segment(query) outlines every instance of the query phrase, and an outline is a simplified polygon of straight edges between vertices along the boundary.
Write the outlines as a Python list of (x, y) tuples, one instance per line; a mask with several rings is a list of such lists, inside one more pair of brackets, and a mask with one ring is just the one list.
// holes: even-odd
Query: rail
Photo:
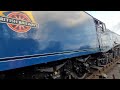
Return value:
[(93, 67), (91, 70), (91, 73), (88, 74), (85, 79), (100, 79), (101, 77), (104, 73), (108, 73), (120, 60), (120, 58), (115, 58), (117, 59), (113, 59), (112, 62), (111, 62), (106, 65), (97, 67)]

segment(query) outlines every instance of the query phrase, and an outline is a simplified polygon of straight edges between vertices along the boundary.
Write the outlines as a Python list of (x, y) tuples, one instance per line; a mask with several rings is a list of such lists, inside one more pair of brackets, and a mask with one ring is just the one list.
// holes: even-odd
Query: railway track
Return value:
[(97, 79), (104, 78), (102, 76), (109, 72), (120, 60), (120, 58), (115, 58), (117, 59), (113, 59), (112, 62), (108, 63), (107, 65), (101, 66), (96, 67), (96, 66), (91, 68), (91, 72), (90, 70), (91, 74), (90, 72), (85, 78), (86, 79)]

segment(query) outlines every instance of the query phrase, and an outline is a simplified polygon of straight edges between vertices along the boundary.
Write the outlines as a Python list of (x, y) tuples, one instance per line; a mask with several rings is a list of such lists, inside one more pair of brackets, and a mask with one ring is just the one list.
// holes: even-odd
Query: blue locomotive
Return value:
[(15, 70), (17, 75), (15, 76), (20, 76), (24, 77), (26, 76), (25, 72), (32, 72), (31, 76), (27, 76), (27, 77), (38, 78), (80, 78), (84, 76), (86, 72), (88, 72), (91, 65), (98, 65), (96, 66), (103, 65), (109, 63), (112, 59), (120, 55), (119, 52), (120, 36), (113, 32), (107, 29), (104, 23), (88, 14), (88, 13), (81, 11), (66, 11), (68, 12), (60, 11), (57, 12), (53, 11), (0, 11), (0, 72), (2, 76), (3, 74), (7, 77), (6, 72), (11, 72)]

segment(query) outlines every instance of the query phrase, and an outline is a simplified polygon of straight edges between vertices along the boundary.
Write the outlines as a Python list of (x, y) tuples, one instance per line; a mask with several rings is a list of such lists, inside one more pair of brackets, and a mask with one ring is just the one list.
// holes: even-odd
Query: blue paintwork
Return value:
[[(82, 25), (79, 24), (72, 27), (68, 27), (60, 24), (59, 20), (47, 21), (41, 25), (41, 21), (37, 21), (37, 18), (41, 18), (40, 17), (36, 15), (36, 17), (34, 16), (37, 22), (38, 23), (40, 28), (36, 29), (32, 29), (28, 32), (26, 33), (17, 33), (11, 30), (10, 29), (6, 24), (0, 24), (0, 58), (12, 57), (17, 56), (29, 55), (38, 54), (50, 53), (67, 51), (71, 51), (85, 49), (93, 48), (97, 48), (97, 43), (95, 27), (93, 20), (89, 16), (85, 17), (85, 18), (89, 17), (90, 21), (87, 20), (87, 22), (82, 22)], [(37, 12), (38, 14), (43, 12)], [(64, 24), (64, 21), (63, 22)]]
[[(0, 23), (0, 67), (0, 71), (6, 70), (23, 67), (38, 64), (45, 63), (49, 62), (63, 59), (68, 58), (79, 56), (96, 53), (96, 52), (100, 52), (99, 46), (96, 29), (95, 24), (92, 17), (88, 15), (84, 12), (79, 12), (79, 15), (83, 15), (78, 17), (78, 14), (74, 14), (77, 12), (59, 12), (59, 14), (58, 14), (54, 12), (40, 12), (34, 11), (33, 14), (34, 17), (36, 22), (39, 24), (39, 28), (35, 28), (25, 33), (19, 33), (15, 32), (9, 28), (6, 24), (7, 23)], [(33, 58), (28, 58), (26, 59), (24, 58), (20, 60), (9, 60), (3, 61), (2, 58), (6, 58), (11, 57), (31, 55), (41, 54), (43, 55), (48, 53), (63, 52), (65, 51), (71, 51), (71, 53), (58, 54), (50, 56), (44, 56)], [(86, 18), (82, 22), (78, 21), (78, 20)], [(78, 52), (73, 52), (77, 50), (82, 50)], [(85, 49), (87, 49), (87, 51), (81, 51)], [(7, 12), (6, 15), (11, 12)]]
[(52, 55), (54, 56), (48, 56), (40, 57), (32, 58), (17, 60), (1, 61), (0, 66), (0, 71), (2, 71), (16, 68), (23, 67), (27, 66), (34, 65), (42, 63), (54, 61), (63, 59), (68, 58), (75, 57), (81, 55), (89, 54), (93, 53), (97, 53), (94, 51), (91, 51), (87, 52), (83, 52), (85, 53), (81, 52), (77, 53), (68, 54), (54, 55), (56, 56)]

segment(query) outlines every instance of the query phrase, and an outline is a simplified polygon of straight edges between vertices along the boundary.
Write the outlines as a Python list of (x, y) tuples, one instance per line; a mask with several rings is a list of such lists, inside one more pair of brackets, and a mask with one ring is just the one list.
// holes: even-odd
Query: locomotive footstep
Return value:
[(92, 69), (100, 70), (102, 67), (95, 66), (91, 66)]

